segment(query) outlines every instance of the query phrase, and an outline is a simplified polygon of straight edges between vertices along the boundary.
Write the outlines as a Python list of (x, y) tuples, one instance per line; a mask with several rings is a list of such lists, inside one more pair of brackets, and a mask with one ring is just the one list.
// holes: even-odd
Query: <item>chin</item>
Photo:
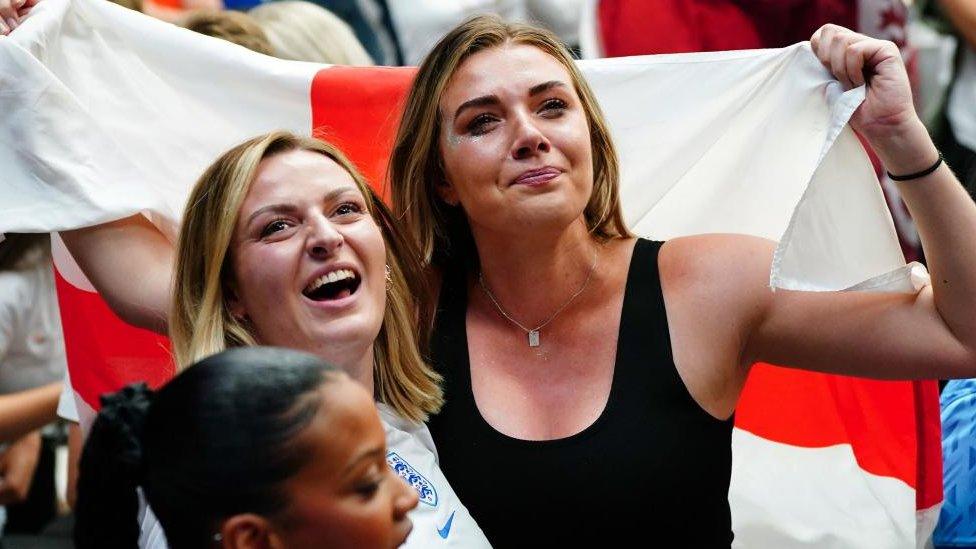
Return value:
[(346, 348), (367, 347), (373, 344), (380, 331), (382, 323), (382, 317), (378, 322), (374, 319), (356, 318), (337, 319), (312, 331), (311, 337), (313, 346), (319, 349), (326, 349), (338, 347)]

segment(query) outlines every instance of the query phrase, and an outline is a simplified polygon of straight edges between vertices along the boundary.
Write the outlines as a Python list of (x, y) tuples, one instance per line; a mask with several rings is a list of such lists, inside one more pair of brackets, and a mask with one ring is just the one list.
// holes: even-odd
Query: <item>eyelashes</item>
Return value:
[[(365, 205), (350, 201), (341, 203), (335, 207), (329, 217), (340, 222), (358, 219), (366, 210)], [(272, 219), (261, 228), (259, 235), (262, 239), (273, 236), (277, 233), (284, 231), (299, 224), (297, 220), (287, 217), (280, 216)]]
[(260, 234), (261, 238), (264, 238), (281, 231), (287, 229), (289, 225), (287, 220), (283, 218), (276, 218), (265, 225)]
[(482, 135), (488, 131), (490, 124), (499, 120), (491, 115), (485, 113), (478, 115), (469, 122), (467, 129), (468, 133), (475, 135)]
[(560, 113), (560, 114), (568, 108), (568, 106), (566, 102), (560, 99), (554, 98), (545, 101), (540, 109), (540, 112), (545, 113)]
[[(482, 113), (475, 116), (466, 126), (466, 132), (473, 136), (479, 136), (489, 132), (501, 119), (493, 114), (489, 113)], [(545, 118), (553, 119), (561, 116), (569, 107), (566, 101), (558, 98), (551, 98), (544, 101), (537, 110), (536, 114)]]

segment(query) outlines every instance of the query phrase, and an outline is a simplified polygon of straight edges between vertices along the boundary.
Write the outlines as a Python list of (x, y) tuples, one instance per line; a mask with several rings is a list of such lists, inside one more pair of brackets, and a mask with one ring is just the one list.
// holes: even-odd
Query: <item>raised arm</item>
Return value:
[(88, 228), (62, 232), (61, 236), (77, 263), (114, 312), (127, 323), (163, 334), (167, 334), (167, 318), (171, 300), (174, 253), (173, 245), (142, 215), (135, 216)]
[(867, 83), (867, 98), (851, 119), (851, 125), (867, 139), (891, 174), (902, 176), (925, 173), (898, 185), (918, 227), (933, 283), (916, 294), (849, 292), (821, 292), (771, 291), (767, 284), (775, 244), (762, 239), (730, 235), (708, 235), (675, 239), (662, 249), (660, 263), (676, 364), (689, 378), (689, 388), (702, 405), (716, 416), (727, 417), (734, 409), (751, 364), (760, 361), (811, 370), (886, 379), (976, 377), (976, 205), (943, 162), (914, 110), (907, 76), (896, 45), (872, 39), (830, 24), (812, 38), (813, 51), (841, 82), (851, 87)]
[(771, 300), (758, 332), (759, 348), (775, 358), (794, 359), (793, 364), (875, 377), (923, 378), (976, 377), (976, 206), (949, 168), (944, 163), (914, 109), (908, 79), (897, 47), (889, 42), (875, 40), (829, 24), (818, 31), (810, 41), (815, 53), (840, 81), (852, 87), (867, 83), (866, 100), (851, 119), (851, 125), (867, 139), (894, 179), (908, 178), (897, 185), (918, 227), (933, 283), (914, 296), (845, 293), (819, 296), (785, 292)]

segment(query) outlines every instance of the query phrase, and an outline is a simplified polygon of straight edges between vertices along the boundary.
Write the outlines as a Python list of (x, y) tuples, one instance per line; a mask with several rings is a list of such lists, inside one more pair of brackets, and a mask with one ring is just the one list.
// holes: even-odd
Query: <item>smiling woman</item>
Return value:
[[(180, 368), (228, 348), (270, 344), (309, 352), (338, 366), (376, 398), (390, 451), (383, 459), (403, 478), (408, 479), (422, 501), (411, 517), (417, 526), (406, 545), (425, 548), (433, 542), (466, 547), (487, 547), (484, 537), (441, 473), (429, 434), (422, 421), (442, 405), (439, 378), (424, 361), (415, 299), (427, 292), (417, 255), (385, 206), (343, 155), (328, 143), (281, 132), (256, 137), (226, 152), (202, 175), (189, 198), (176, 251), (142, 216), (63, 234), (65, 242), (94, 285), (120, 315), (131, 323), (158, 330), (168, 327), (177, 364)], [(142, 546), (163, 547), (158, 535), (153, 537), (154, 520), (147, 514)]]

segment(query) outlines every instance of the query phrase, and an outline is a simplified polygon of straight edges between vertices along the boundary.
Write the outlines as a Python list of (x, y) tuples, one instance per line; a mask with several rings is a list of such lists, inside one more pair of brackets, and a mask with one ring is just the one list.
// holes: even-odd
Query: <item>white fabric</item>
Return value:
[(75, 401), (76, 396), (71, 383), (70, 376), (70, 372), (66, 369), (64, 374), (62, 391), (59, 400), (57, 410), (57, 416), (69, 422), (80, 423), (80, 417), (77, 405)]
[[(42, 1), (14, 36), (0, 40), (0, 86), (3, 117), (0, 162), (5, 171), (0, 209), (18, 220), (4, 225), (0, 233), (19, 228), (29, 232), (45, 232), (42, 227), (76, 227), (116, 219), (144, 209), (156, 213), (167, 235), (175, 235), (175, 226), (165, 223), (180, 218), (189, 186), (219, 152), (257, 134), (277, 129), (308, 132), (311, 125), (308, 101), (311, 78), (318, 66), (300, 62), (281, 61), (147, 17), (107, 1)], [(171, 138), (183, 145), (177, 155), (167, 146)], [(18, 175), (6, 174), (6, 166), (19, 166)], [(168, 139), (154, 139), (162, 132)], [(233, 93), (234, 101), (222, 100)]]
[(959, 143), (972, 150), (976, 151), (976, 50), (964, 44), (964, 49), (960, 66), (950, 94), (947, 111), (947, 115), (954, 134)]
[[(612, 129), (621, 160), (623, 204), (628, 221), (641, 235), (656, 238), (717, 231), (752, 234), (780, 241), (770, 279), (774, 286), (792, 289), (842, 289), (905, 264), (871, 165), (846, 122), (863, 97), (862, 87), (844, 93), (803, 43), (785, 49), (655, 56), (587, 61), (579, 63), (597, 94)], [(320, 66), (272, 59), (153, 20), (109, 3), (90, 0), (45, 0), (10, 38), (0, 42), (0, 107), (6, 121), (0, 128), (0, 165), (5, 166), (4, 192), (0, 193), (0, 231), (47, 231), (89, 225), (147, 210), (156, 214), (158, 224), (172, 237), (191, 183), (219, 152), (251, 135), (277, 127), (310, 132), (309, 85)]]
[(845, 444), (820, 448), (804, 448), (769, 441), (737, 428), (733, 433), (733, 469), (730, 501), (733, 511), (734, 548), (761, 548), (794, 549), (815, 547), (819, 549), (910, 549), (916, 546), (915, 490), (900, 480), (871, 474), (860, 469), (850, 446)]
[(12, 393), (40, 386), (60, 380), (66, 370), (65, 355), (59, 314), (57, 305), (52, 267), (49, 262), (39, 261), (30, 268), (12, 271), (0, 271), (0, 393)]

